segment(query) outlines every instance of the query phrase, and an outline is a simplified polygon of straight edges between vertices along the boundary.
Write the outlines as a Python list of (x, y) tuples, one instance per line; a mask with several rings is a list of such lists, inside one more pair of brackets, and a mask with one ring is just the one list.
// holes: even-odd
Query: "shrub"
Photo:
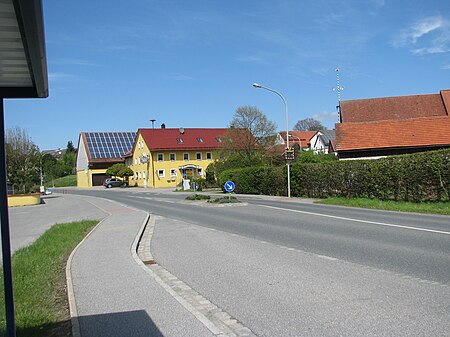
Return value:
[(265, 166), (261, 167), (250, 167), (238, 169), (232, 169), (222, 172), (220, 178), (220, 182), (222, 189), (226, 181), (233, 181), (236, 187), (234, 192), (245, 194), (256, 194), (279, 195), (284, 193), (285, 189), (285, 184), (286, 174), (283, 170), (283, 167), (274, 167)]
[(188, 196), (184, 199), (189, 200), (209, 200), (210, 198), (210, 196), (208, 195), (195, 194)]
[(396, 156), (374, 160), (362, 160), (331, 162), (319, 164), (294, 164), (292, 168), (292, 195), (297, 196), (305, 196), (319, 198), (333, 196), (351, 198), (355, 197), (372, 198), (378, 198), (383, 200), (426, 201), (434, 201), (449, 200), (450, 188), (450, 149), (409, 155)]
[(227, 196), (229, 197), (224, 197), (212, 199), (213, 200), (208, 200), (208, 203), (218, 203), (222, 204), (227, 203), (240, 203), (240, 202), (236, 197), (232, 196)]
[[(291, 195), (316, 198), (337, 197), (353, 198), (357, 197), (368, 198), (376, 198), (384, 200), (400, 200), (417, 202), (450, 200), (450, 149), (399, 156), (395, 156), (373, 160), (323, 161), (319, 163), (295, 163), (291, 165)], [(286, 195), (286, 168), (262, 166), (225, 170), (220, 176), (220, 183), (222, 187), (226, 181), (231, 180), (236, 184), (236, 193), (251, 194)]]

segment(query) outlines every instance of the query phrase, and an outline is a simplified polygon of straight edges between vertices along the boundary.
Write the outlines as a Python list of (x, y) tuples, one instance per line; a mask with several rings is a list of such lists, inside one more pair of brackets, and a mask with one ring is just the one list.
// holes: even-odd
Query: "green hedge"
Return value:
[(242, 194), (277, 195), (286, 195), (286, 174), (282, 167), (271, 167), (263, 166), (261, 167), (250, 167), (238, 169), (233, 169), (225, 170), (220, 176), (220, 183), (223, 190), (225, 182), (230, 180), (235, 183), (235, 192)]
[[(450, 200), (450, 150), (444, 150), (384, 158), (376, 160), (360, 160), (328, 162), (313, 164), (292, 164), (291, 169), (291, 192), (293, 196), (300, 196), (316, 198), (337, 197), (351, 198), (355, 197), (376, 198), (384, 200), (425, 201), (435, 201)], [(281, 167), (249, 167), (251, 168), (235, 169), (224, 171), (220, 178), (222, 187), (226, 180), (235, 181), (237, 193), (252, 194), (286, 195), (286, 169)]]

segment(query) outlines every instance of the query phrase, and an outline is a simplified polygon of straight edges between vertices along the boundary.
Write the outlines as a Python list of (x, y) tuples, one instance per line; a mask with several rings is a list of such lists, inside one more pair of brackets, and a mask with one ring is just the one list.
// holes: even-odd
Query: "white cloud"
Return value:
[(62, 79), (69, 78), (72, 76), (70, 75), (65, 73), (61, 73), (49, 72), (48, 75), (48, 79), (51, 81), (59, 80)]
[(408, 28), (403, 30), (395, 37), (393, 42), (394, 46), (399, 47), (407, 46), (411, 44), (416, 44), (419, 39), (432, 32), (440, 29), (446, 25), (445, 20), (440, 16), (432, 16), (417, 21), (412, 25)]
[(193, 77), (182, 74), (168, 74), (163, 77), (170, 80), (181, 81), (186, 81), (193, 80)]
[(377, 9), (385, 6), (385, 0), (370, 0), (371, 3), (374, 4), (374, 5)]
[(263, 57), (255, 55), (247, 55), (249, 56), (245, 56), (237, 57), (236, 60), (237, 62), (241, 62), (258, 63), (265, 63), (266, 60)]
[(393, 43), (394, 47), (401, 47), (410, 48), (411, 52), (416, 55), (420, 55), (444, 53), (450, 52), (450, 25), (448, 21), (439, 15), (424, 18), (415, 22), (411, 27), (403, 30), (394, 38)]
[(446, 64), (448, 65), (445, 65), (441, 68), (444, 70), (450, 70), (450, 64)]
[(69, 65), (88, 66), (94, 66), (98, 65), (94, 63), (89, 61), (78, 59), (62, 58), (58, 58), (60, 59), (54, 59), (49, 61), (53, 64), (62, 65)]

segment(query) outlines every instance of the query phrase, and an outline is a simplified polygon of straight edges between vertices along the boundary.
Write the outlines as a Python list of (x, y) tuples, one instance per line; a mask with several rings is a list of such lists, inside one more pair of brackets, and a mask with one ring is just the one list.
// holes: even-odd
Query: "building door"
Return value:
[(92, 174), (92, 186), (101, 186), (103, 185), (103, 181), (107, 178), (109, 178), (109, 176), (103, 173), (99, 173), (101, 174)]

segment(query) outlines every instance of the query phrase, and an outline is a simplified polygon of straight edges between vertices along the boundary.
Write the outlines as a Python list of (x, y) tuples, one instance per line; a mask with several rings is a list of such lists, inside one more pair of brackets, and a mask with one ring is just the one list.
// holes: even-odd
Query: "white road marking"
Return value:
[(349, 218), (330, 215), (323, 214), (304, 211), (288, 209), (284, 208), (277, 207), (264, 205), (259, 205), (257, 206), (273, 209), (293, 212), (312, 215), (317, 216), (325, 217), (342, 220), (357, 222), (370, 224), (391, 227), (421, 231), (434, 233), (441, 234), (450, 235), (450, 232), (430, 229), (424, 228), (407, 226), (394, 224), (384, 223), (364, 220)]

